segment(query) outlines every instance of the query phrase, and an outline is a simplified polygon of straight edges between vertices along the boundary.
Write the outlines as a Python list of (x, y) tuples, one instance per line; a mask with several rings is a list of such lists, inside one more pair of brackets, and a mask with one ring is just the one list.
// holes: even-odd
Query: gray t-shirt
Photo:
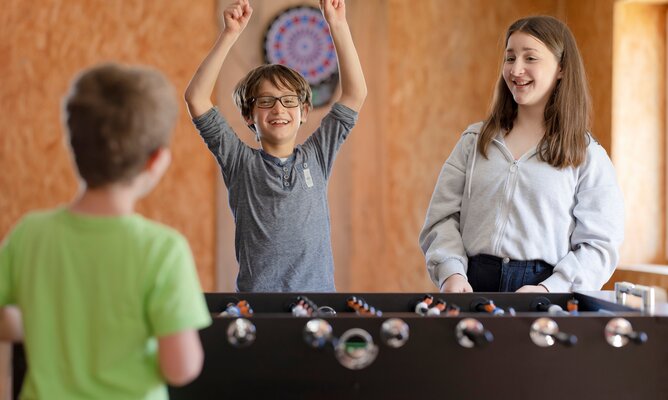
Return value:
[(236, 290), (259, 292), (310, 292), (335, 291), (333, 259), (331, 245), (327, 185), (336, 154), (356, 122), (357, 112), (337, 102), (322, 120), (319, 128), (301, 145), (297, 145), (292, 155), (284, 162), (260, 150), (249, 147), (240, 140), (215, 107), (193, 121), (200, 134), (219, 163), (229, 194), (229, 202), (236, 224), (235, 245), (239, 271)]

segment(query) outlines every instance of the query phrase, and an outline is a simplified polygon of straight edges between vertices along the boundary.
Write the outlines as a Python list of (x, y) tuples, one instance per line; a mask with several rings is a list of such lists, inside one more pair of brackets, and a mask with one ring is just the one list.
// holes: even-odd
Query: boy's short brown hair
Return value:
[(118, 182), (128, 182), (140, 172), (151, 155), (160, 148), (168, 145), (178, 114), (178, 105), (173, 87), (160, 71), (144, 67), (126, 66), (111, 63), (93, 67), (82, 72), (74, 81), (68, 94), (64, 100), (64, 115), (74, 159), (80, 175), (90, 189)]
[(257, 93), (258, 88), (263, 80), (267, 80), (278, 88), (286, 88), (294, 91), (299, 97), (302, 104), (312, 108), (312, 94), (310, 86), (303, 76), (298, 72), (291, 68), (280, 64), (266, 64), (255, 68), (248, 73), (236, 86), (234, 90), (233, 96), (235, 104), (240, 110), (243, 118), (252, 118), (252, 103)]

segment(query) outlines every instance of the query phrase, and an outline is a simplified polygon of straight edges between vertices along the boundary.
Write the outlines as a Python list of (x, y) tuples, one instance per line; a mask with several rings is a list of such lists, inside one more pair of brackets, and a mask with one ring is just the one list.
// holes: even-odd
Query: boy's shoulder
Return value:
[(36, 210), (25, 214), (17, 223), (12, 231), (16, 234), (24, 232), (43, 232), (57, 229), (62, 233), (61, 228), (68, 227), (73, 231), (84, 232), (109, 232), (115, 230), (121, 231), (128, 236), (137, 238), (139, 241), (159, 239), (170, 242), (185, 240), (184, 236), (177, 230), (160, 222), (149, 219), (137, 213), (123, 216), (94, 216), (76, 213), (71, 211), (65, 206), (60, 206), (52, 209)]
[(64, 210), (64, 207), (55, 207), (57, 208), (34, 210), (26, 213), (17, 221), (12, 231), (15, 232), (21, 231), (33, 227), (39, 227), (51, 224), (58, 219)]

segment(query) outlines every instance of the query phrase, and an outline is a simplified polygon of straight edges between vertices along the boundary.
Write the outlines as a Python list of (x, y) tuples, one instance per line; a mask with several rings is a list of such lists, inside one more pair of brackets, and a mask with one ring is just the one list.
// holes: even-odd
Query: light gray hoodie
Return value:
[(519, 260), (542, 260), (555, 266), (552, 276), (540, 283), (551, 292), (564, 292), (578, 290), (599, 290), (612, 274), (619, 260), (618, 249), (623, 239), (624, 223), (623, 200), (612, 164), (604, 149), (590, 137), (585, 162), (576, 168), (557, 169), (538, 158), (536, 149), (530, 150), (518, 160), (514, 160), (500, 133), (488, 148), (488, 158), (483, 157), (477, 150), (477, 138), (483, 123), (476, 123), (467, 128), (441, 170), (429, 207), (419, 240), (431, 279), (440, 287), (445, 279), (456, 273), (466, 276), (468, 256), (487, 254)]

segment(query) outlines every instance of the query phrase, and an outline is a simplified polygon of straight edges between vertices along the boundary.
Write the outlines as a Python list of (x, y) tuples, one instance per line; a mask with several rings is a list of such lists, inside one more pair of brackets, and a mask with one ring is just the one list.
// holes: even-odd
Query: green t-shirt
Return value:
[(166, 386), (161, 376), (157, 362), (157, 337), (192, 328), (199, 329), (209, 325), (211, 321), (199, 283), (190, 249), (184, 237), (172, 229), (137, 215), (114, 217), (85, 216), (61, 208), (50, 211), (36, 212), (25, 216), (7, 237), (0, 248), (0, 306), (16, 304), (22, 312), (28, 365), (28, 372), (21, 393), (21, 399), (168, 399)]

